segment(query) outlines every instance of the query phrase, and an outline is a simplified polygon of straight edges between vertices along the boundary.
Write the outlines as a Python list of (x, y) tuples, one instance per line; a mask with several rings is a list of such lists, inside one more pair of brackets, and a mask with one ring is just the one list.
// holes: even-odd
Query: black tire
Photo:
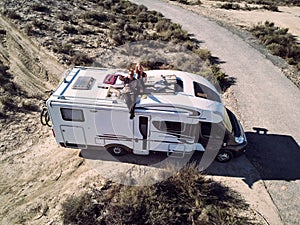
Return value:
[(45, 116), (47, 112), (47, 108), (43, 108), (41, 113), (40, 116), (40, 121), (42, 124), (43, 125), (47, 125), (46, 117)]
[(115, 146), (110, 147), (107, 149), (112, 155), (116, 156), (120, 156), (124, 155), (128, 153), (122, 146), (117, 145)]
[(48, 111), (46, 111), (45, 116), (46, 123), (48, 127), (52, 127), (51, 119)]
[(233, 153), (231, 151), (227, 150), (220, 150), (216, 157), (216, 161), (220, 162), (221, 163), (225, 163), (231, 161), (233, 157)]
[(46, 107), (45, 106), (42, 110), (40, 117), (40, 122), (41, 120), (42, 125), (46, 126), (46, 125), (50, 127), (52, 127), (52, 125), (51, 121), (50, 116)]

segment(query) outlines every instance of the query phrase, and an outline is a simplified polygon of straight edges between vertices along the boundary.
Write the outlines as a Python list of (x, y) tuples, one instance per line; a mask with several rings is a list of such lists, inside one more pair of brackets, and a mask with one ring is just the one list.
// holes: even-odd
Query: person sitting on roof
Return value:
[(137, 63), (135, 67), (135, 72), (137, 75), (137, 79), (139, 80), (140, 86), (141, 87), (140, 92), (144, 92), (145, 88), (145, 81), (147, 77), (147, 74), (145, 73), (143, 68), (140, 63)]
[(124, 82), (124, 87), (121, 92), (123, 94), (125, 102), (129, 110), (130, 114), (131, 114), (130, 119), (133, 119), (134, 115), (134, 110), (138, 93), (138, 83), (135, 77), (134, 76), (134, 72), (131, 68), (131, 70), (129, 70), (128, 75), (127, 77), (121, 76), (118, 78)]

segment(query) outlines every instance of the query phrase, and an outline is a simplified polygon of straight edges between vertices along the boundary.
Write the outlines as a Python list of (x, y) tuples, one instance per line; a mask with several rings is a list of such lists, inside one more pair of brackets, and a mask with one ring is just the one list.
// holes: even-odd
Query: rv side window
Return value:
[(62, 108), (60, 109), (63, 120), (70, 121), (81, 122), (85, 121), (84, 120), (83, 110), (78, 109)]
[(211, 136), (211, 125), (212, 127), (211, 123), (203, 122), (201, 124), (201, 133), (203, 137), (208, 138)]
[(153, 124), (155, 128), (161, 131), (169, 132), (174, 133), (180, 133), (182, 132), (184, 128), (184, 124), (180, 123), (182, 122), (166, 121), (153, 121)]

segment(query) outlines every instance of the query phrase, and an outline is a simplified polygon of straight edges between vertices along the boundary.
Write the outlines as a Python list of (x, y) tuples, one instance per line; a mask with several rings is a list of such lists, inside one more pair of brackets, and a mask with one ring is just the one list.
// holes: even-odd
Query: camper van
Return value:
[(246, 137), (241, 125), (232, 112), (223, 105), (220, 95), (214, 86), (207, 80), (201, 76), (186, 72), (170, 70), (153, 70), (145, 71), (148, 76), (141, 80), (144, 88), (136, 97), (136, 102), (131, 111), (126, 103), (124, 96), (124, 85), (120, 76), (127, 77), (127, 70), (87, 67), (75, 67), (66, 72), (65, 78), (49, 98), (46, 103), (52, 123), (53, 133), (58, 144), (64, 147), (85, 149), (92, 147), (104, 147), (113, 154), (118, 156), (127, 153), (131, 153), (139, 155), (149, 155), (150, 151), (156, 151), (165, 152), (170, 155), (175, 153), (183, 155), (195, 151), (205, 151), (209, 148), (218, 148), (218, 153), (215, 159), (220, 162), (226, 162), (244, 152), (247, 144)]

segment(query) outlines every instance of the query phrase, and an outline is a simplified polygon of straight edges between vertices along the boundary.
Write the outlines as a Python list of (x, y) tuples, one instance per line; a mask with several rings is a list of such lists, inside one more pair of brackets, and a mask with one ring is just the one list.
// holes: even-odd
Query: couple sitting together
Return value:
[(124, 97), (125, 102), (130, 112), (130, 119), (133, 119), (134, 115), (134, 110), (136, 102), (137, 97), (139, 94), (144, 92), (145, 88), (144, 80), (147, 76), (142, 67), (140, 64), (136, 64), (135, 71), (137, 75), (137, 78), (134, 77), (134, 70), (130, 69), (127, 77), (121, 76), (119, 76), (119, 79), (124, 82), (124, 87), (121, 91)]

